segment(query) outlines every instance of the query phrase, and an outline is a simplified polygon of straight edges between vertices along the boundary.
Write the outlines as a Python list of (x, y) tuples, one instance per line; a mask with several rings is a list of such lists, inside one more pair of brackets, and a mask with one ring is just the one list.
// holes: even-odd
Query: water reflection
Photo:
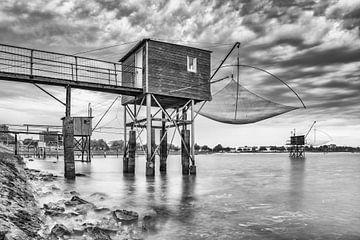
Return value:
[(196, 199), (195, 194), (196, 176), (191, 175), (189, 176), (183, 176), (182, 181), (182, 191), (179, 208), (179, 215), (180, 219), (179, 220), (187, 222), (194, 218), (194, 214), (194, 210), (193, 210)]
[(293, 211), (297, 211), (302, 209), (303, 208), (302, 204), (305, 196), (304, 195), (304, 189), (305, 167), (305, 158), (297, 159), (290, 158), (290, 180), (289, 201), (289, 206)]

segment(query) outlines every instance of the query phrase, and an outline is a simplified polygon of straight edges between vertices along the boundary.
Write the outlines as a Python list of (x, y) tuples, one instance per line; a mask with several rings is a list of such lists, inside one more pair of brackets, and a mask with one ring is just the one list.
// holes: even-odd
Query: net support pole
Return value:
[(65, 116), (63, 119), (63, 131), (64, 153), (64, 175), (66, 179), (75, 179), (75, 172), (74, 151), (74, 125), (73, 120), (71, 116), (71, 87), (67, 85), (66, 90), (66, 109)]

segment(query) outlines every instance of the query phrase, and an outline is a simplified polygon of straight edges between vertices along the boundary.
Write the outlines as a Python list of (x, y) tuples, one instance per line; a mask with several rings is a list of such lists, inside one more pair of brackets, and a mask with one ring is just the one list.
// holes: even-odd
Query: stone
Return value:
[(62, 237), (66, 235), (71, 235), (71, 232), (62, 224), (55, 224), (51, 230), (51, 235), (58, 237)]
[(111, 240), (110, 234), (116, 233), (116, 231), (111, 230), (98, 227), (90, 227), (86, 228), (87, 233), (95, 240)]
[(143, 219), (142, 226), (143, 231), (154, 232), (156, 231), (156, 222), (157, 220), (155, 216), (146, 215)]
[(121, 210), (116, 210), (112, 212), (113, 216), (115, 220), (124, 224), (130, 224), (138, 221), (138, 213), (137, 213), (133, 211)]
[(90, 204), (89, 202), (75, 195), (75, 196), (72, 197), (70, 201), (66, 201), (64, 204), (67, 206), (74, 206), (84, 204)]
[(80, 195), (78, 192), (74, 191), (70, 191), (70, 194), (73, 195)]
[(76, 173), (75, 176), (79, 177), (83, 177), (87, 175), (86, 174), (80, 173)]

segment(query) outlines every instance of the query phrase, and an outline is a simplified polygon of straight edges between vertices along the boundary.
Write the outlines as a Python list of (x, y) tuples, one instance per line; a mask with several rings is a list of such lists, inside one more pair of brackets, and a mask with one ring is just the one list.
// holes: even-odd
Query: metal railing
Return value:
[[(136, 66), (123, 66), (119, 63), (65, 54), (13, 46), (4, 44), (0, 44), (0, 72), (29, 75), (31, 77), (36, 76), (83, 82), (88, 82), (108, 85), (133, 87), (134, 83), (135, 70)], [(122, 73), (126, 73), (126, 81), (122, 81)]]

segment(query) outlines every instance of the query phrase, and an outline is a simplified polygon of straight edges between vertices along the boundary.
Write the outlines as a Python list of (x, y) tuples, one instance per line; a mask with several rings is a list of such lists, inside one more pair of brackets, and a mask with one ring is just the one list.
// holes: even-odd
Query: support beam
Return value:
[(14, 152), (15, 156), (18, 155), (18, 138), (16, 133), (15, 136), (15, 141)]
[(66, 109), (65, 116), (63, 119), (63, 131), (64, 153), (64, 174), (65, 178), (70, 179), (75, 179), (75, 171), (74, 150), (74, 125), (73, 120), (71, 117), (71, 89), (68, 85), (66, 88)]
[(195, 118), (194, 111), (194, 100), (191, 100), (191, 135), (191, 160), (190, 173), (191, 175), (195, 175), (196, 173), (195, 156), (195, 133), (194, 116)]
[(185, 175), (189, 175), (189, 168), (190, 162), (189, 164), (190, 155), (187, 149), (190, 149), (190, 130), (184, 129), (182, 130), (181, 131), (181, 136), (183, 140), (181, 144), (181, 151), (182, 169), (182, 174)]
[(134, 130), (130, 130), (129, 133), (129, 151), (128, 164), (127, 168), (128, 166), (127, 172), (133, 174), (135, 173), (135, 162), (136, 144), (136, 131)]
[(75, 172), (74, 151), (74, 132), (73, 119), (70, 117), (67, 117), (63, 118), (63, 132), (64, 138), (63, 136), (64, 148), (64, 175), (66, 179), (75, 179)]
[(155, 174), (154, 162), (152, 156), (152, 125), (151, 106), (151, 98), (152, 98), (151, 94), (147, 93), (146, 96), (146, 103), (147, 127), (147, 151), (146, 170), (146, 176), (154, 176)]
[(166, 172), (167, 165), (166, 160), (167, 162), (167, 132), (165, 126), (165, 113), (162, 113), (162, 120), (163, 118), (162, 124), (162, 128), (160, 132), (160, 140), (162, 140), (160, 143), (160, 172)]
[(128, 173), (128, 160), (127, 151), (128, 147), (127, 138), (127, 113), (126, 109), (127, 105), (125, 105), (124, 108), (124, 140), (124, 144), (123, 161), (123, 173)]

